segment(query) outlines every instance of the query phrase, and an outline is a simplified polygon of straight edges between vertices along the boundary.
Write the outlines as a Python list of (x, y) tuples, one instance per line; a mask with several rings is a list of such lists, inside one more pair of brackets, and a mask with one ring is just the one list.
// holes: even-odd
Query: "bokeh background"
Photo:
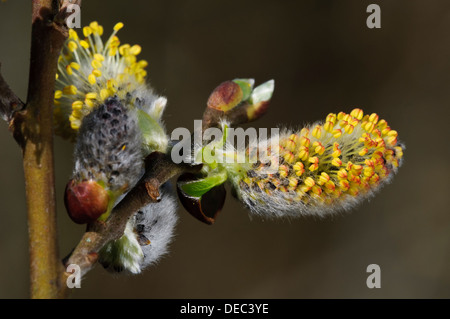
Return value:
[[(405, 0), (387, 1), (268, 1), (264, 0), (188, 1), (109, 0), (105, 1), (83, 1), (82, 24), (95, 20), (105, 26), (105, 36), (117, 21), (123, 21), (126, 27), (119, 32), (121, 41), (143, 46), (141, 57), (149, 61), (149, 79), (156, 91), (168, 97), (169, 103), (165, 118), (169, 132), (178, 126), (193, 129), (193, 119), (200, 119), (210, 91), (222, 81), (239, 77), (254, 77), (258, 84), (272, 78), (277, 82), (269, 114), (252, 125), (256, 127), (273, 127), (277, 124), (297, 126), (323, 118), (330, 112), (349, 111), (356, 106), (368, 112), (376, 112), (400, 133), (400, 139), (406, 143), (405, 161), (396, 178), (375, 197), (348, 213), (324, 219), (304, 218), (287, 221), (250, 218), (246, 210), (230, 196), (215, 225), (203, 225), (179, 208), (180, 220), (170, 255), (141, 275), (132, 277), (113, 277), (99, 266), (87, 275), (80, 288), (73, 292), (72, 298), (450, 298), (450, 175), (448, 146), (450, 115), (450, 4), (447, 0), (422, 1)], [(4, 123), (0, 123), (0, 298), (28, 298), (28, 255), (26, 213), (21, 155)], [(0, 58), (3, 75), (18, 94), (25, 100), (29, 62), (31, 1), (9, 0), (0, 4)], [(76, 244), (84, 230), (83, 226), (73, 224), (66, 215), (62, 199), (64, 187), (71, 173), (72, 161), (72, 145), (56, 137), (55, 150), (59, 238), (61, 255), (65, 256)], [(366, 28), (367, 6), (373, 2), (380, 4), (382, 29)], [(366, 267), (373, 262), (381, 267), (381, 289), (368, 289)]]

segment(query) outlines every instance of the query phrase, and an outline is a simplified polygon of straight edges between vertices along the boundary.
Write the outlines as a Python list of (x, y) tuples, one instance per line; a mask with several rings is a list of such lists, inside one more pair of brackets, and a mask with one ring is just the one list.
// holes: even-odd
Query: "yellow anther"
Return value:
[(327, 191), (333, 191), (335, 190), (335, 186), (334, 182), (330, 180), (331, 181), (327, 181), (325, 184), (325, 187)]
[(124, 24), (121, 22), (120, 22), (116, 24), (113, 29), (116, 31), (118, 31), (123, 28)]
[(375, 163), (374, 161), (370, 159), (366, 159), (364, 162), (366, 166), (373, 167), (374, 167)]
[(356, 165), (353, 165), (351, 169), (351, 173), (358, 175), (360, 174), (363, 169), (363, 166), (358, 164), (354, 164)]
[(94, 59), (93, 61), (92, 59), (91, 65), (94, 69), (98, 69), (101, 68), (102, 64), (103, 63), (99, 61)]
[(309, 157), (308, 161), (311, 163), (316, 164), (320, 163), (319, 162), (319, 158), (315, 156), (313, 157)]
[[(313, 145), (315, 153), (319, 154), (317, 155), (322, 155), (324, 153), (325, 149), (326, 148), (322, 145), (323, 144), (319, 142), (315, 142), (314, 144), (313, 142)], [(314, 145), (315, 144), (317, 143), (317, 145)]]
[(337, 172), (337, 175), (339, 179), (347, 179), (348, 175), (347, 170), (343, 168), (341, 169)]
[(313, 193), (317, 195), (321, 195), (322, 193), (322, 191), (321, 187), (320, 187), (316, 185), (311, 188), (311, 189)]
[(341, 129), (334, 129), (332, 133), (334, 138), (339, 138), (342, 134), (342, 133)]
[(83, 33), (85, 37), (89, 37), (92, 33), (92, 29), (89, 27), (87, 26), (83, 28)]
[(335, 149), (337, 150), (334, 150), (332, 154), (331, 154), (333, 158), (336, 158), (340, 156), (342, 152), (341, 151), (340, 149)]
[(377, 125), (378, 129), (379, 127), (381, 131), (382, 130), (388, 126), (388, 123), (383, 119), (379, 121)]
[(352, 121), (352, 116), (350, 114), (346, 114), (342, 117), (342, 121), (349, 122), (351, 119)]
[(357, 187), (353, 186), (348, 189), (348, 193), (353, 196), (357, 196), (359, 193), (359, 191)]
[(292, 142), (297, 143), (299, 142), (299, 136), (296, 134), (291, 134), (289, 138)]
[(358, 154), (361, 156), (363, 156), (367, 154), (368, 152), (368, 148), (365, 148), (361, 149), (361, 150)]
[(95, 84), (96, 82), (96, 78), (94, 74), (90, 74), (88, 77), (88, 80), (91, 85)]
[(391, 130), (392, 129), (388, 126), (381, 130), (382, 136), (383, 136), (387, 135)]
[(294, 177), (290, 177), (292, 178), (289, 178), (289, 186), (294, 187), (296, 187), (298, 184), (298, 179)]
[(318, 167), (318, 164), (313, 164), (309, 166), (309, 170), (312, 172), (318, 169), (319, 165)]
[(138, 66), (138, 67), (143, 68), (147, 67), (148, 66), (148, 62), (145, 60), (141, 60), (137, 62)]
[(296, 143), (290, 139), (289, 138), (286, 142), (286, 146), (285, 146), (288, 151), (292, 152), (294, 151), (296, 147)]
[(104, 31), (103, 26), (99, 25), (97, 31), (97, 33), (101, 36), (102, 36)]
[(78, 100), (79, 101), (74, 101), (72, 104), (72, 109), (75, 110), (81, 110), (83, 107), (83, 102)]
[(300, 132), (300, 136), (308, 137), (310, 132), (308, 128), (302, 128)]
[(100, 70), (96, 69), (95, 68), (92, 72), (93, 75), (98, 78), (99, 77), (101, 77), (102, 73)]
[(307, 177), (304, 182), (304, 184), (308, 187), (313, 187), (315, 184), (315, 182), (313, 178), (309, 177)]
[(378, 121), (379, 117), (376, 113), (372, 113), (369, 118), (368, 120), (371, 122), (373, 122), (375, 125)]
[(72, 29), (69, 29), (69, 38), (71, 38), (75, 40), (79, 39), (78, 38), (78, 35), (76, 31)]
[(133, 45), (130, 49), (129, 52), (130, 54), (135, 55), (135, 56), (140, 54), (142, 50), (141, 46), (137, 45)]
[(119, 53), (124, 56), (130, 55), (129, 54), (130, 45), (129, 44), (125, 44), (119, 47)]
[(316, 125), (313, 130), (312, 133), (312, 135), (318, 139), (320, 139), (322, 134), (322, 126), (320, 125)]
[(398, 158), (402, 158), (403, 156), (403, 151), (402, 147), (398, 146), (396, 146), (395, 148), (394, 146), (395, 153)]
[(103, 55), (98, 53), (95, 53), (94, 55), (94, 59), (100, 62), (103, 62), (105, 59)]
[(336, 114), (332, 113), (331, 113), (329, 114), (328, 114), (326, 118), (326, 122), (332, 122), (334, 125), (336, 122), (336, 118), (337, 118)]
[(69, 44), (68, 42), (67, 46), (71, 52), (75, 52), (73, 51), (77, 50), (78, 46), (74, 41), (69, 41)]
[(386, 141), (389, 145), (393, 146), (396, 145), (397, 141), (397, 137), (395, 136), (389, 136)]
[(97, 93), (93, 92), (90, 92), (88, 93), (84, 96), (88, 99), (96, 99), (97, 97)]
[(304, 172), (304, 164), (300, 162), (297, 162), (293, 167), (294, 170), (296, 175), (299, 176), (301, 176)]
[(75, 95), (77, 93), (77, 89), (74, 85), (70, 85), (63, 88), (63, 93), (66, 95)]
[(334, 123), (330, 121), (327, 121), (324, 125), (324, 130), (327, 132), (331, 133), (333, 131)]
[(363, 111), (361, 109), (357, 108), (355, 108), (355, 109), (351, 111), (350, 115), (359, 120), (361, 120), (363, 117)]
[(350, 185), (350, 183), (346, 180), (340, 180), (339, 182), (339, 186), (343, 191), (347, 191), (349, 189)]
[(117, 86), (118, 83), (117, 82), (115, 79), (109, 79), (107, 82), (107, 88), (110, 89), (111, 89)]
[(287, 177), (289, 169), (286, 165), (280, 165), (279, 170), (280, 177), (284, 178)]
[(291, 152), (287, 152), (284, 156), (284, 160), (288, 163), (293, 163), (294, 159), (294, 154)]
[(342, 161), (338, 158), (333, 158), (332, 162), (330, 163), (334, 166), (339, 167), (342, 165)]
[(80, 44), (84, 49), (88, 49), (89, 47), (89, 43), (87, 41), (83, 40), (82, 41), (81, 39)]
[(60, 90), (56, 90), (54, 94), (54, 98), (56, 99), (60, 99), (62, 96), (63, 92)]
[(308, 159), (309, 153), (309, 149), (307, 147), (303, 146), (301, 146), (298, 153), (298, 158), (302, 160), (302, 161), (306, 161)]
[(69, 117), (71, 128), (75, 130), (78, 130), (81, 124), (81, 121), (72, 117), (72, 116)]
[(367, 132), (371, 133), (374, 128), (375, 128), (375, 123), (370, 121), (369, 122), (363, 123), (362, 126)]
[(89, 109), (92, 109), (95, 105), (95, 104), (92, 100), (88, 99), (85, 99), (84, 102)]
[(310, 141), (306, 136), (302, 136), (300, 139), (300, 145), (302, 146), (309, 147), (310, 143)]
[(66, 71), (69, 76), (73, 74), (73, 71), (70, 65), (67, 65), (66, 67)]
[(99, 26), (97, 21), (92, 21), (94, 22), (91, 22), (89, 26), (92, 30), (93, 32), (97, 32), (98, 30), (98, 28)]
[(387, 134), (387, 136), (392, 136), (397, 137), (398, 135), (397, 131), (393, 130), (390, 130)]
[(347, 114), (343, 112), (339, 112), (337, 116), (338, 121), (339, 120), (342, 120), (343, 118), (343, 117)]
[(72, 62), (68, 65), (70, 65), (70, 67), (76, 70), (79, 70), (80, 69), (80, 65), (79, 64), (75, 62)]
[(345, 131), (346, 133), (351, 134), (353, 132), (354, 128), (354, 126), (350, 124), (347, 124), (345, 127)]
[(371, 167), (365, 167), (363, 173), (364, 176), (371, 177), (374, 173), (374, 169)]
[(369, 182), (372, 184), (377, 183), (380, 179), (379, 175), (375, 173), (372, 177), (371, 177)]
[(319, 177), (318, 182), (319, 185), (323, 185), (330, 180), (330, 178), (328, 174), (324, 172), (323, 171)]
[(100, 92), (100, 97), (103, 101), (104, 100), (109, 97), (109, 94), (107, 89), (101, 89)]

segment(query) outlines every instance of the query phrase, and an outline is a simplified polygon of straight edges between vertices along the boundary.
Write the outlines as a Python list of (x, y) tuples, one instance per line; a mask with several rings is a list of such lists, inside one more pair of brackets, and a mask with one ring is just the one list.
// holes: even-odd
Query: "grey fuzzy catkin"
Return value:
[(137, 211), (128, 222), (123, 236), (119, 239), (108, 243), (100, 252), (99, 261), (104, 267), (107, 270), (114, 273), (119, 273), (138, 274), (147, 267), (159, 261), (168, 251), (168, 247), (172, 240), (174, 231), (178, 218), (176, 213), (177, 203), (172, 187), (167, 183), (161, 187), (161, 201), (156, 203), (152, 203)]
[(128, 108), (121, 103), (118, 98), (113, 97), (107, 99), (84, 118), (80, 128), (75, 147), (75, 165), (73, 175), (75, 180), (87, 180), (91, 179), (103, 182), (106, 187), (112, 191), (122, 191), (131, 187), (138, 181), (142, 173), (143, 166), (142, 143), (142, 137), (139, 129), (135, 110)]

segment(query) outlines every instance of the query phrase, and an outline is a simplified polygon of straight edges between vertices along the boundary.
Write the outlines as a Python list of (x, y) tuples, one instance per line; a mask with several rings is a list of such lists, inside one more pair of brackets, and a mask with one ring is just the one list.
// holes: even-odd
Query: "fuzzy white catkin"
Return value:
[(124, 235), (118, 240), (110, 242), (101, 250), (99, 262), (110, 272), (119, 273), (138, 274), (147, 267), (159, 261), (168, 251), (169, 244), (171, 243), (178, 218), (176, 213), (177, 203), (172, 187), (167, 183), (161, 187), (161, 201), (156, 203), (151, 203), (140, 210), (131, 218), (127, 224)]
[(75, 147), (75, 163), (73, 175), (75, 180), (79, 181), (92, 179), (97, 181), (101, 181), (109, 189), (113, 191), (119, 191), (133, 186), (139, 179), (141, 175), (143, 167), (142, 142), (142, 137), (138, 127), (137, 116), (135, 111), (126, 107), (116, 98), (108, 98), (103, 104), (97, 107), (89, 114), (84, 118), (80, 128)]

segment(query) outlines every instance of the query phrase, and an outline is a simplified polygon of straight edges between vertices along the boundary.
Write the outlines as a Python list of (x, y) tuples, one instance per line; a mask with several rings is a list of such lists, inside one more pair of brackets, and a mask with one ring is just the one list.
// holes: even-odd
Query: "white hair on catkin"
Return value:
[(141, 176), (143, 166), (142, 143), (142, 136), (138, 127), (136, 112), (127, 108), (116, 98), (108, 98), (105, 102), (97, 107), (83, 119), (76, 142), (74, 155), (75, 163), (73, 175), (76, 180), (86, 180), (93, 179), (97, 181), (101, 181), (110, 189), (114, 191), (123, 188), (125, 184), (131, 187), (138, 181)]
[(167, 253), (174, 234), (174, 229), (178, 219), (176, 212), (177, 206), (177, 202), (172, 188), (170, 184), (166, 183), (161, 188), (161, 201), (156, 203), (152, 203), (139, 210), (128, 222), (123, 236), (118, 240), (109, 242), (101, 251), (99, 261), (109, 272), (120, 273), (137, 274), (149, 266), (158, 262)]

